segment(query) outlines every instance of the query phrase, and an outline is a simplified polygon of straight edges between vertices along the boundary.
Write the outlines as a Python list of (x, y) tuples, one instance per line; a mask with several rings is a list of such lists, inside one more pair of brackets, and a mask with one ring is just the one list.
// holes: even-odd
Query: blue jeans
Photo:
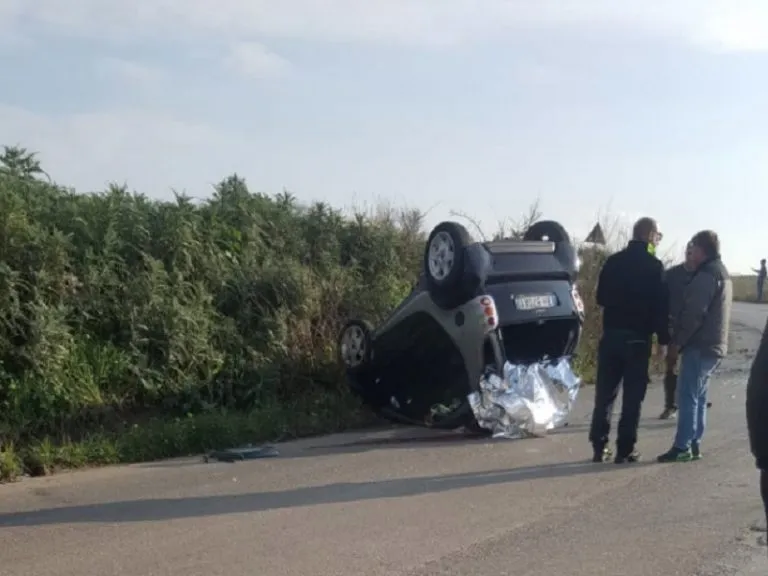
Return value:
[(707, 394), (710, 377), (719, 365), (720, 359), (715, 356), (703, 355), (700, 351), (692, 349), (683, 351), (677, 385), (678, 422), (674, 446), (679, 449), (684, 450), (689, 449), (692, 443), (700, 444), (705, 431), (707, 410)]

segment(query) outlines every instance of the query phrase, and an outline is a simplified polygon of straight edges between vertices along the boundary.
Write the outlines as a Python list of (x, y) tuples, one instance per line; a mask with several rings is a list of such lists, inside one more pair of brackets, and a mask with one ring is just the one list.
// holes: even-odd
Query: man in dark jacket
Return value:
[(597, 290), (597, 304), (603, 308), (603, 335), (599, 344), (595, 402), (589, 438), (594, 450), (593, 461), (604, 462), (611, 456), (608, 447), (612, 409), (618, 394), (619, 385), (623, 382), (623, 400), (616, 445), (615, 463), (636, 462), (641, 457), (635, 449), (641, 408), (647, 390), (649, 364), (653, 333), (658, 336), (659, 352), (663, 356), (669, 340), (668, 296), (663, 265), (655, 255), (655, 248), (661, 237), (656, 222), (650, 218), (642, 218), (634, 224), (632, 240), (625, 249), (610, 256), (600, 272)]
[(766, 265), (766, 259), (760, 259), (760, 269), (753, 269), (757, 274), (757, 292), (756, 290), (757, 301), (762, 302), (763, 298), (763, 293), (766, 277), (768, 277), (768, 269)]
[(767, 525), (768, 523), (768, 324), (765, 325), (760, 344), (752, 364), (747, 385), (746, 415), (750, 446), (751, 451), (756, 460), (756, 465), (760, 472), (760, 489), (765, 511)]
[(678, 462), (701, 458), (700, 446), (706, 427), (708, 385), (710, 378), (727, 352), (732, 294), (732, 282), (728, 272), (720, 258), (720, 244), (717, 234), (709, 229), (698, 233), (692, 238), (691, 259), (696, 268), (684, 292), (682, 308), (674, 323), (672, 344), (681, 354), (680, 372), (677, 383), (678, 419), (676, 435), (672, 447), (657, 458), (661, 462)]
[[(666, 274), (666, 278), (669, 294), (670, 331), (673, 329), (674, 323), (682, 308), (684, 290), (691, 277), (693, 266), (691, 259), (691, 244), (689, 243), (686, 248), (684, 262), (670, 268)], [(659, 419), (673, 418), (677, 415), (676, 392), (676, 387), (678, 375), (678, 354), (673, 346), (668, 348), (664, 381), (665, 407)]]

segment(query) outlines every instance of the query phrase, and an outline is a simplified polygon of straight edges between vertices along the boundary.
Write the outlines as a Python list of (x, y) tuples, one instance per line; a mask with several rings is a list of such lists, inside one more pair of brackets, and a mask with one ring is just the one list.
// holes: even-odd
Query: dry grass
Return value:
[[(757, 302), (756, 275), (740, 275), (732, 277), (733, 287), (733, 300), (741, 302)], [(764, 302), (766, 297), (764, 293)]]

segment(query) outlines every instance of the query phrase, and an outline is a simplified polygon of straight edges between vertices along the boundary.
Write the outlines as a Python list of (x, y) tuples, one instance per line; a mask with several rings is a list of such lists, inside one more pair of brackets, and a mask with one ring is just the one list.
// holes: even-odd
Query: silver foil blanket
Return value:
[(569, 358), (563, 358), (525, 365), (505, 363), (503, 377), (490, 371), (480, 379), (480, 392), (474, 392), (467, 397), (479, 425), (492, 432), (494, 437), (514, 438), (543, 435), (549, 430), (564, 425), (574, 405), (582, 381), (573, 371)]

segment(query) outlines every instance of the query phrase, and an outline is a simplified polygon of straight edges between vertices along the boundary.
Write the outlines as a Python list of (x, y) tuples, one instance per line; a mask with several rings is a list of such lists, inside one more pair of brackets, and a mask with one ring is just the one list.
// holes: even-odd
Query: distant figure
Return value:
[(763, 297), (763, 293), (764, 285), (768, 271), (766, 267), (766, 259), (760, 259), (760, 268), (752, 270), (757, 273), (757, 300), (762, 301)]

